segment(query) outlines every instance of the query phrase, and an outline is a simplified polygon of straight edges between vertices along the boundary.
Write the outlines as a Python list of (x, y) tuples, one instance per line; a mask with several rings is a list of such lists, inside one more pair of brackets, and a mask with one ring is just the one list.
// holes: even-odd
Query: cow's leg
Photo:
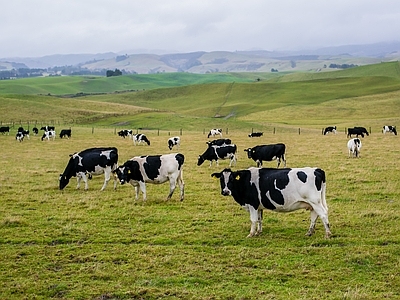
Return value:
[(262, 226), (263, 214), (263, 210), (261, 209), (259, 210), (258, 211), (258, 217), (257, 228), (256, 235), (258, 235), (262, 233)]
[(80, 187), (81, 175), (77, 175), (77, 185), (76, 189), (79, 189)]
[(135, 191), (135, 200), (138, 200), (139, 198), (139, 186), (138, 182), (131, 180), (130, 182), (133, 187)]
[(82, 174), (82, 180), (84, 181), (85, 185), (85, 190), (88, 190), (88, 179), (86, 175), (87, 174)]
[(180, 190), (180, 201), (183, 201), (184, 199), (184, 187), (183, 174), (182, 170), (181, 170), (178, 176), (177, 180)]
[(247, 208), (250, 214), (251, 228), (249, 235), (246, 237), (253, 237), (255, 234), (256, 236), (256, 228), (258, 221), (259, 216), (258, 215), (258, 211), (253, 207), (250, 205), (249, 204)]
[(143, 201), (146, 201), (147, 197), (146, 191), (146, 187), (145, 182), (139, 181), (139, 187), (143, 195)]
[(313, 206), (313, 208), (311, 211), (311, 222), (310, 227), (306, 235), (310, 236), (314, 233), (315, 229), (316, 221), (319, 215), (324, 225), (325, 229), (325, 238), (329, 238), (331, 234), (327, 211), (324, 207), (319, 205), (320, 206)]
[(105, 178), (103, 186), (102, 185), (101, 191), (102, 191), (106, 188), (107, 184), (110, 179), (111, 173), (111, 169), (110, 167), (106, 167), (104, 171)]

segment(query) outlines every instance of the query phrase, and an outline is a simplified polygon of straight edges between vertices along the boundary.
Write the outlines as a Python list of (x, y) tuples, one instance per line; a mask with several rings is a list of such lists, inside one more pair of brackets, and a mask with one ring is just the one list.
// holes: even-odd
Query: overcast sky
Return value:
[(394, 0), (201, 0), (42, 0), (0, 0), (0, 57), (34, 57), (55, 54), (121, 52), (131, 53), (135, 50), (164, 50), (169, 53), (178, 52), (209, 51), (224, 50), (228, 51), (261, 49), (266, 50), (301, 50), (329, 46), (400, 41), (400, 0)]

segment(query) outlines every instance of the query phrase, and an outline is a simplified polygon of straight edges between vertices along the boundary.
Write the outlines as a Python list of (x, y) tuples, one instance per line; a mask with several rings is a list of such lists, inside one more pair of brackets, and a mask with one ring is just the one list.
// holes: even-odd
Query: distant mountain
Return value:
[(400, 42), (392, 42), (363, 45), (347, 45), (309, 50), (295, 51), (266, 51), (262, 50), (229, 52), (225, 51), (181, 53), (161, 54), (142, 53), (126, 54), (122, 55), (117, 53), (83, 54), (53, 55), (39, 57), (21, 58), (15, 57), (0, 59), (0, 71), (23, 66), (30, 68), (47, 68), (67, 66), (79, 66), (92, 71), (108, 69), (118, 69), (133, 73), (183, 72), (200, 73), (223, 72), (250, 72), (291, 71), (304, 70), (315, 71), (328, 70), (330, 65), (341, 65), (345, 64), (360, 65), (377, 63), (384, 61), (398, 60), (400, 56)]

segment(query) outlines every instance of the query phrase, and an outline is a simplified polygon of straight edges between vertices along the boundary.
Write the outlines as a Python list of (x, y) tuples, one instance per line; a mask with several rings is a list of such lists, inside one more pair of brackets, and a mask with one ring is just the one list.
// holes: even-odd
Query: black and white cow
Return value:
[(71, 129), (62, 129), (59, 136), (61, 137), (59, 138), (61, 138), (65, 137), (69, 139), (71, 136)]
[(347, 145), (349, 153), (349, 157), (359, 157), (361, 148), (362, 146), (361, 140), (358, 138), (353, 138), (348, 141)]
[(16, 135), (16, 140), (20, 142), (22, 142), (24, 138), (24, 136), (23, 132), (17, 132)]
[(9, 126), (3, 126), (1, 127), (0, 128), (0, 133), (2, 133), (4, 135), (7, 133), (9, 136), (10, 128)]
[(279, 167), (282, 159), (283, 163), (284, 161), (284, 165), (286, 168), (286, 164), (285, 151), (286, 147), (284, 143), (279, 143), (277, 144), (263, 145), (259, 145), (251, 148), (245, 149), (243, 150), (248, 153), (247, 154), (249, 159), (253, 159), (257, 164), (257, 167), (261, 167), (263, 161), (269, 161), (276, 160), (277, 162), (277, 167)]
[(220, 135), (221, 139), (222, 137), (222, 129), (218, 128), (214, 129), (211, 129), (209, 133), (208, 134), (207, 138), (210, 138), (210, 136), (214, 137), (216, 135)]
[(227, 145), (233, 144), (232, 143), (231, 139), (218, 139), (211, 141), (207, 141), (206, 143), (209, 147), (214, 145), (218, 146)]
[(180, 145), (181, 140), (179, 136), (174, 136), (176, 137), (172, 137), (168, 139), (168, 147), (171, 151), (174, 146), (178, 146), (177, 147), (179, 151)]
[(126, 130), (122, 130), (118, 132), (118, 134), (119, 136), (124, 138), (127, 137), (132, 137), (133, 132), (131, 131), (133, 130), (129, 130), (125, 129)]
[(259, 137), (263, 136), (263, 132), (253, 132), (248, 135), (250, 137)]
[(348, 128), (348, 130), (347, 137), (351, 137), (352, 135), (356, 135), (357, 138), (360, 134), (364, 139), (364, 134), (369, 135), (368, 131), (363, 127), (355, 127), (353, 128)]
[[(29, 130), (25, 130), (23, 127), (19, 127), (17, 131), (16, 139), (20, 141), (21, 141), (25, 138), (26, 138), (30, 139), (29, 132), (30, 134)], [(22, 134), (22, 138), (21, 140), (21, 136)]]
[(37, 135), (39, 131), (37, 127), (34, 127), (32, 130), (35, 136), (36, 135)]
[(326, 181), (325, 172), (321, 169), (308, 167), (287, 169), (259, 168), (252, 167), (246, 170), (233, 171), (226, 169), (219, 173), (214, 173), (210, 175), (220, 179), (221, 194), (224, 196), (232, 196), (237, 203), (250, 213), (251, 229), (248, 238), (262, 233), (262, 229), (263, 209), (268, 209), (277, 212), (289, 212), (301, 209), (311, 210), (311, 223), (308, 231), (306, 235), (311, 236), (314, 232), (317, 218), (320, 217), (325, 227), (325, 236), (327, 239), (331, 235), (328, 217), (328, 207), (326, 201)]
[(150, 145), (150, 142), (146, 136), (147, 135), (141, 134), (135, 134), (131, 136), (133, 137), (132, 138), (135, 146), (137, 145), (135, 144), (147, 143), (145, 144)]
[(146, 189), (146, 183), (161, 184), (169, 181), (170, 189), (167, 199), (171, 198), (177, 185), (179, 185), (180, 191), (180, 200), (183, 201), (184, 197), (184, 188), (183, 173), (184, 155), (179, 153), (175, 153), (173, 154), (133, 157), (120, 166), (114, 171), (117, 175), (121, 184), (130, 183), (135, 188), (136, 200), (139, 198), (139, 188), (142, 193), (144, 202), (147, 198)]
[(329, 133), (333, 133), (336, 134), (337, 132), (337, 127), (335, 126), (328, 126), (330, 127), (326, 127), (323, 132), (323, 135), (325, 135)]
[[(99, 175), (104, 173), (105, 178), (104, 183), (101, 189), (102, 191), (106, 188), (107, 184), (111, 177), (112, 172), (118, 167), (118, 150), (114, 147), (104, 148), (91, 148), (72, 154), (66, 167), (62, 175), (60, 173), (59, 184), (59, 189), (62, 190), (67, 186), (71, 177), (76, 176), (77, 178), (77, 188), (79, 190), (81, 178), (85, 184), (85, 190), (88, 190), (88, 179), (91, 179), (92, 175)], [(116, 189), (117, 182), (114, 176), (114, 189)]]
[(42, 136), (41, 138), (42, 142), (44, 139), (51, 140), (49, 139), (55, 140), (56, 134), (57, 133), (53, 130), (49, 130), (51, 131), (45, 131)]
[(49, 131), (55, 131), (55, 126), (44, 126), (40, 128), (40, 130)]
[(397, 133), (396, 126), (392, 126), (387, 125), (383, 126), (383, 130), (381, 131), (385, 134), (387, 132), (395, 134), (393, 135), (397, 135)]
[(210, 167), (212, 166), (212, 162), (215, 161), (218, 166), (219, 164), (218, 160), (221, 159), (230, 159), (230, 164), (229, 164), (230, 168), (233, 162), (236, 166), (236, 155), (237, 147), (234, 143), (229, 145), (215, 146), (209, 146), (205, 152), (201, 155), (199, 155), (198, 161), (197, 165), (199, 166), (203, 164), (205, 160), (209, 160), (210, 162)]

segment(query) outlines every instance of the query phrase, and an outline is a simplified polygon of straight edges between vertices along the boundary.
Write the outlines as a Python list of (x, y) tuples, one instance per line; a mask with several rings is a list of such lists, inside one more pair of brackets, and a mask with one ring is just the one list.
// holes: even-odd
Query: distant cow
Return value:
[(4, 136), (7, 132), (8, 135), (10, 131), (10, 127), (8, 126), (3, 126), (1, 127), (0, 128), (0, 134), (1, 132)]
[[(66, 167), (63, 174), (60, 174), (59, 183), (59, 189), (62, 190), (68, 184), (71, 177), (76, 176), (77, 178), (77, 188), (79, 190), (81, 178), (84, 182), (86, 191), (88, 188), (88, 177), (90, 180), (92, 175), (99, 175), (104, 173), (105, 177), (104, 183), (101, 189), (102, 191), (106, 188), (107, 184), (111, 177), (112, 172), (117, 168), (118, 162), (118, 152), (117, 148), (111, 147), (109, 148), (90, 148), (77, 153), (72, 154)], [(117, 182), (115, 177), (114, 180), (114, 189), (116, 189)]]
[(209, 147), (214, 145), (219, 146), (232, 144), (231, 139), (218, 139), (211, 141), (207, 141), (206, 143)]
[(71, 136), (71, 129), (62, 129), (59, 136), (61, 137), (59, 138), (67, 137), (69, 139)]
[(16, 135), (16, 140), (20, 142), (22, 142), (24, 138), (24, 134), (21, 132), (17, 132)]
[(220, 135), (221, 139), (222, 137), (222, 129), (218, 129), (220, 128), (216, 129), (211, 129), (209, 133), (208, 134), (207, 138), (210, 138), (210, 136), (214, 137), (216, 135)]
[(325, 236), (327, 239), (331, 235), (328, 217), (328, 207), (326, 201), (326, 182), (325, 173), (322, 169), (306, 167), (304, 168), (283, 169), (259, 168), (252, 167), (246, 170), (233, 171), (226, 169), (219, 173), (214, 173), (210, 175), (220, 179), (221, 194), (224, 196), (232, 196), (237, 203), (250, 213), (251, 229), (248, 237), (259, 235), (262, 231), (263, 209), (267, 209), (279, 212), (289, 212), (301, 209), (311, 210), (311, 223), (308, 231), (306, 235), (311, 236), (314, 232), (317, 218), (320, 217), (325, 227)]
[(230, 168), (233, 162), (236, 166), (236, 155), (237, 147), (234, 143), (229, 145), (215, 146), (209, 146), (205, 152), (201, 155), (199, 155), (198, 161), (197, 165), (199, 166), (202, 165), (205, 160), (209, 160), (210, 162), (210, 167), (212, 166), (212, 162), (215, 161), (217, 165), (219, 165), (218, 160), (221, 159), (230, 159), (230, 164), (229, 164)]
[(348, 128), (348, 132), (347, 137), (351, 137), (352, 135), (356, 135), (357, 138), (360, 134), (364, 139), (364, 134), (369, 135), (368, 131), (363, 127), (355, 127), (353, 128)]
[(51, 131), (45, 131), (42, 136), (41, 138), (42, 142), (44, 139), (51, 140), (49, 139), (55, 140), (56, 134), (57, 133), (53, 130), (49, 130)]
[(171, 151), (174, 146), (177, 146), (178, 150), (180, 147), (180, 141), (181, 141), (179, 136), (175, 136), (177, 137), (172, 137), (168, 139), (168, 147)]
[(138, 144), (145, 143), (148, 145), (150, 145), (150, 142), (146, 136), (147, 135), (141, 134), (134, 134), (132, 137), (135, 147), (138, 142)]
[(35, 136), (36, 135), (37, 135), (39, 131), (37, 127), (34, 127), (32, 130)]
[(394, 133), (392, 134), (397, 135), (397, 133), (396, 126), (392, 126), (387, 125), (383, 126), (383, 130), (382, 130), (384, 134), (387, 132)]
[(139, 198), (139, 188), (143, 195), (143, 200), (147, 200), (146, 187), (146, 183), (161, 184), (169, 180), (170, 190), (167, 199), (171, 198), (177, 185), (179, 185), (180, 191), (180, 200), (183, 201), (184, 197), (184, 188), (183, 173), (184, 155), (179, 153), (172, 154), (147, 156), (134, 157), (127, 161), (121, 166), (117, 167), (115, 171), (119, 179), (121, 184), (130, 183), (135, 188), (136, 200)]
[(17, 131), (17, 135), (20, 134), (23, 136), (22, 140), (19, 141), (21, 141), (25, 138), (26, 138), (30, 139), (29, 132), (30, 134), (29, 130), (24, 130), (24, 128), (23, 127), (19, 127)]
[(118, 134), (119, 136), (124, 138), (127, 137), (131, 137), (133, 133), (132, 134), (132, 130), (130, 130), (124, 129), (126, 130), (122, 130), (118, 132)]
[(362, 146), (361, 140), (358, 138), (353, 138), (348, 141), (347, 145), (349, 152), (349, 157), (359, 157), (360, 153), (360, 150)]
[(261, 167), (263, 161), (269, 161), (276, 160), (277, 162), (277, 166), (278, 168), (282, 160), (284, 163), (285, 168), (286, 166), (285, 151), (286, 147), (285, 144), (279, 143), (278, 144), (262, 145), (260, 145), (250, 148), (243, 150), (248, 153), (248, 158), (252, 159), (257, 163), (257, 167)]
[(44, 126), (40, 128), (40, 130), (49, 131), (55, 131), (55, 126)]
[(263, 136), (263, 132), (253, 132), (248, 135), (250, 137), (259, 137)]
[(335, 126), (328, 126), (330, 127), (326, 127), (324, 130), (323, 135), (325, 135), (329, 133), (333, 133), (336, 134), (337, 132), (337, 127)]

